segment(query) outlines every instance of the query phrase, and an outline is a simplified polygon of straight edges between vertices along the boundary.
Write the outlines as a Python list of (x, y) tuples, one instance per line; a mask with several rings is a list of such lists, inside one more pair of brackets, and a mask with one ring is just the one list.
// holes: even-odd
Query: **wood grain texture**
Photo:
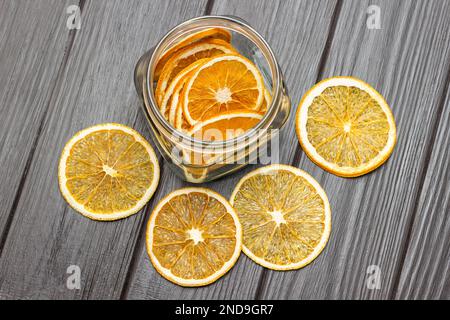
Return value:
[(69, 30), (65, 26), (67, 17), (65, 11), (68, 1), (61, 1), (57, 2), (45, 0), (37, 2), (30, 6), (30, 1), (0, 1), (0, 141), (0, 175), (2, 179), (0, 186), (0, 253), (3, 245), (3, 240), (10, 221), (9, 217), (14, 213), (16, 195), (20, 190), (26, 175), (27, 169), (31, 161), (36, 138), (39, 133), (42, 121), (48, 110), (65, 55), (66, 50), (70, 44)]
[[(449, 71), (450, 53), (450, 3), (445, 1), (344, 1), (322, 77), (338, 75), (351, 75), (365, 80), (381, 92), (393, 109), (398, 131), (398, 143), (390, 160), (373, 173), (354, 179), (339, 178), (327, 173), (311, 163), (302, 152), (298, 166), (310, 173), (321, 183), (329, 197), (333, 213), (333, 226), (331, 238), (324, 251), (313, 264), (299, 271), (284, 273), (267, 271), (260, 298), (292, 299), (365, 299), (386, 299), (394, 297), (395, 285), (401, 272), (402, 256), (405, 252), (409, 229), (413, 220), (414, 205), (423, 182), (421, 178), (427, 164), (427, 155), (430, 151), (429, 144), (441, 112), (439, 102), (446, 89), (445, 80)], [(372, 3), (381, 7), (382, 27), (379, 31), (366, 28), (366, 10)], [(378, 265), (381, 269), (381, 290), (369, 290), (366, 285), (367, 269), (371, 265)]]
[[(31, 165), (0, 261), (0, 292), (2, 297), (19, 298), (96, 298), (111, 299), (120, 297), (135, 245), (148, 209), (128, 219), (111, 223), (94, 222), (74, 212), (64, 201), (58, 189), (57, 168), (60, 152), (70, 137), (79, 130), (91, 125), (104, 122), (116, 122), (131, 126), (148, 136), (148, 132), (133, 83), (133, 70), (138, 58), (173, 25), (203, 13), (207, 1), (193, 1), (185, 2), (164, 0), (135, 2), (113, 1), (87, 1), (82, 16), (82, 26), (75, 36), (72, 50), (64, 72), (58, 80), (62, 84), (50, 105), (51, 111), (46, 117), (41, 137), (37, 145), (35, 158)], [(66, 289), (67, 269), (71, 265), (78, 265), (81, 269), (81, 290), (70, 290)], [(61, 23), (59, 28), (65, 29), (65, 23)]]
[[(274, 51), (285, 74), (286, 83), (290, 91), (293, 104), (299, 101), (302, 91), (313, 84), (316, 80), (322, 53), (326, 44), (327, 36), (335, 6), (335, 1), (274, 1), (270, 0), (262, 1), (216, 1), (212, 9), (212, 14), (228, 15), (235, 15), (245, 20), (264, 36)], [(236, 266), (224, 277), (212, 285), (203, 288), (189, 289), (179, 287), (163, 279), (153, 268), (145, 251), (145, 245), (141, 242), (141, 252), (138, 259), (136, 271), (132, 279), (127, 297), (131, 299), (253, 299), (257, 294), (262, 269), (242, 254)], [(216, 182), (201, 185), (217, 191), (228, 198), (239, 179), (246, 173), (256, 167), (251, 166), (240, 172)], [(294, 137), (293, 124), (292, 116), (282, 133), (283, 148), (280, 155), (284, 162), (294, 157), (295, 151), (298, 147), (298, 143)], [(166, 170), (163, 175), (155, 199), (160, 199), (173, 190), (188, 185), (174, 176), (170, 171)]]
[(450, 173), (450, 91), (448, 91), (447, 97), (444, 103), (440, 121), (434, 142), (433, 152), (429, 155), (428, 168), (422, 189), (421, 195), (418, 199), (416, 216), (415, 215), (405, 260), (402, 270), (398, 288), (395, 293), (397, 299), (450, 299)]

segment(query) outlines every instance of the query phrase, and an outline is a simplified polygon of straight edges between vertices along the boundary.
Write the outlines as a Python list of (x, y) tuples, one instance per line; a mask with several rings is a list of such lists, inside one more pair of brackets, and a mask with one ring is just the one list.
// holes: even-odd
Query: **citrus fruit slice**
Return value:
[(296, 131), (302, 147), (310, 159), (322, 168), (336, 175), (344, 177), (354, 177), (362, 175), (374, 170), (385, 162), (392, 153), (396, 142), (396, 127), (394, 118), (388, 105), (382, 96), (368, 84), (358, 79), (350, 77), (334, 77), (323, 81), (317, 84), (306, 93), (299, 105), (296, 117)]
[(213, 57), (219, 55), (230, 53), (234, 53), (235, 51), (228, 42), (217, 39), (209, 39), (205, 40), (199, 41), (187, 46), (176, 53), (173, 56), (165, 65), (159, 78), (155, 92), (155, 94), (158, 104), (161, 103), (165, 92), (167, 88), (179, 72), (198, 60)]
[[(233, 139), (245, 133), (256, 126), (264, 116), (256, 112), (244, 111), (239, 112), (226, 112), (203, 122), (199, 122), (188, 131), (187, 134), (198, 140), (207, 142), (218, 141), (223, 141)], [(185, 149), (183, 151), (183, 158), (186, 164), (197, 165), (203, 166), (212, 164), (222, 157), (223, 162), (224, 160), (231, 156), (235, 156), (235, 153), (227, 154), (222, 154), (219, 146), (218, 152), (204, 150), (200, 151)]]
[(176, 107), (175, 126), (176, 129), (183, 132), (187, 132), (192, 129), (192, 127), (188, 121), (187, 122), (186, 117), (184, 114), (184, 110), (183, 106), (184, 102), (184, 98), (186, 90), (186, 85), (188, 81), (192, 76), (192, 73), (184, 84), (182, 90), (179, 94), (181, 95), (178, 98), (178, 103)]
[(188, 45), (203, 39), (220, 39), (230, 43), (231, 39), (231, 33), (225, 29), (215, 28), (210, 28), (192, 34), (184, 38), (168, 50), (163, 53), (156, 66), (154, 76), (157, 81), (165, 65), (170, 58), (177, 52)]
[(250, 61), (240, 55), (234, 54), (216, 56), (196, 70), (186, 85), (183, 100), (183, 111), (187, 121), (191, 125), (195, 125), (197, 122), (207, 120), (225, 111), (247, 110), (256, 111), (261, 107), (264, 99), (264, 88), (263, 79), (257, 67)]
[[(183, 113), (182, 101), (180, 101), (177, 107), (176, 113), (175, 124), (175, 128), (181, 131), (185, 132), (189, 131), (192, 127), (187, 121), (186, 118)], [(181, 94), (183, 97), (183, 90)]]
[(181, 93), (183, 89), (188, 77), (184, 77), (183, 80), (178, 83), (173, 93), (172, 98), (170, 103), (169, 114), (169, 123), (175, 126), (176, 122), (176, 118), (178, 117), (177, 112), (177, 111), (180, 106), (181, 101), (180, 100)]
[(197, 167), (188, 167), (186, 166), (183, 168), (184, 172), (184, 177), (188, 182), (195, 183), (201, 183), (205, 182), (206, 178), (207, 178), (208, 170), (207, 168)]
[(60, 190), (66, 201), (77, 211), (83, 215), (94, 220), (110, 221), (125, 218), (139, 211), (153, 195), (159, 180), (159, 165), (155, 153), (147, 141), (135, 130), (120, 124), (109, 123), (94, 126), (80, 131), (66, 144), (60, 159), (58, 176)]
[(206, 285), (215, 281), (225, 274), (236, 262), (240, 254), (242, 241), (242, 230), (237, 215), (227, 200), (212, 190), (201, 188), (187, 188), (175, 191), (166, 196), (155, 208), (148, 224), (146, 241), (148, 254), (154, 267), (163, 277), (179, 285), (193, 287)]
[(222, 141), (232, 139), (241, 135), (248, 131), (249, 129), (254, 128), (263, 117), (264, 116), (256, 112), (244, 111), (232, 112), (226, 112), (202, 122), (198, 122), (188, 133), (195, 138), (202, 141)]
[(260, 113), (266, 113), (272, 101), (272, 98), (268, 89), (266, 88), (264, 91), (264, 99), (262, 104), (259, 110)]
[(161, 103), (159, 104), (161, 113), (165, 116), (166, 119), (170, 120), (171, 109), (172, 103), (178, 104), (179, 96), (180, 92), (178, 91), (184, 88), (184, 84), (193, 71), (206, 62), (209, 59), (201, 59), (191, 64), (179, 72), (175, 78), (172, 81), (169, 86), (166, 90), (162, 99)]
[(326, 194), (316, 181), (302, 170), (287, 165), (270, 165), (253, 171), (241, 179), (231, 196), (231, 202), (239, 217), (243, 230), (243, 252), (258, 264), (274, 270), (291, 270), (301, 268), (313, 261), (320, 253), (327, 243), (331, 229), (331, 211)]

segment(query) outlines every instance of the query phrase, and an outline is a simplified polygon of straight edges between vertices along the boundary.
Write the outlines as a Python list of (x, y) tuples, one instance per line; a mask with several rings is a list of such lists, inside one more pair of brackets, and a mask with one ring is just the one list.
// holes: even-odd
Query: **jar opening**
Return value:
[[(197, 148), (207, 149), (210, 148), (216, 148), (225, 145), (232, 145), (245, 143), (256, 138), (264, 136), (270, 128), (270, 124), (276, 116), (281, 103), (282, 95), (282, 83), (280, 71), (273, 53), (271, 49), (264, 39), (251, 27), (245, 22), (238, 18), (226, 16), (204, 16), (189, 20), (172, 29), (157, 45), (151, 57), (148, 65), (146, 81), (147, 94), (144, 93), (144, 98), (150, 102), (145, 104), (148, 112), (158, 130), (162, 131), (175, 140), (188, 142)], [(200, 140), (174, 128), (160, 111), (155, 96), (155, 76), (154, 76), (156, 65), (163, 53), (191, 34), (211, 28), (218, 28), (226, 30), (232, 33), (233, 45), (238, 47), (238, 51), (244, 56), (256, 64), (264, 78), (265, 85), (271, 89), (272, 98), (270, 103), (267, 107), (267, 111), (259, 122), (252, 128), (240, 136), (231, 139), (220, 141), (208, 141)]]

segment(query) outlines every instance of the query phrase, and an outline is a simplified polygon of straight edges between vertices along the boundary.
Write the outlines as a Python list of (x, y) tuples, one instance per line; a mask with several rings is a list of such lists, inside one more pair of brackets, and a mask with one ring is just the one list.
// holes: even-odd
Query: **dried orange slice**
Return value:
[(201, 188), (188, 188), (175, 191), (166, 196), (156, 207), (151, 215), (147, 230), (146, 241), (148, 254), (156, 270), (165, 278), (179, 285), (191, 287), (202, 286), (212, 283), (224, 275), (236, 262), (240, 254), (242, 241), (242, 230), (237, 215), (227, 200), (212, 190)]
[(175, 77), (184, 69), (193, 63), (201, 59), (210, 58), (219, 55), (230, 53), (234, 53), (235, 51), (229, 43), (218, 39), (208, 39), (193, 43), (180, 50), (172, 56), (172, 57), (165, 65), (159, 78), (155, 92), (155, 96), (159, 105), (162, 101), (163, 97), (167, 88)]
[(165, 116), (165, 118), (169, 120), (172, 119), (173, 121), (173, 115), (171, 110), (171, 106), (175, 103), (177, 106), (179, 98), (180, 90), (182, 90), (187, 79), (192, 73), (196, 69), (210, 59), (201, 59), (191, 64), (184, 69), (180, 71), (177, 75), (172, 81), (169, 86), (166, 90), (164, 95), (160, 104), (159, 103), (161, 113)]
[(184, 102), (184, 98), (186, 90), (186, 85), (188, 81), (192, 76), (192, 74), (190, 74), (190, 76), (185, 80), (187, 80), (183, 85), (183, 89), (179, 92), (178, 103), (176, 106), (175, 123), (175, 128), (183, 132), (187, 132), (192, 129), (192, 127), (186, 119), (186, 117), (184, 114), (184, 110), (183, 106)]
[(331, 229), (331, 210), (326, 194), (317, 182), (309, 175), (300, 169), (285, 165), (276, 164), (257, 169), (242, 178), (232, 194), (230, 202), (236, 210), (243, 228), (243, 252), (258, 264), (274, 270), (290, 270), (302, 268), (314, 260), (321, 252), (327, 243)]
[[(183, 78), (183, 82), (178, 88), (175, 92), (171, 101), (170, 117), (169, 117), (175, 126), (176, 129), (186, 132), (193, 131), (194, 127), (189, 124), (183, 114), (183, 109), (182, 104), (183, 102), (180, 97), (184, 94), (182, 90), (188, 80), (189, 80), (190, 76), (188, 76)], [(264, 99), (263, 103), (261, 107), (257, 113), (251, 111), (241, 110), (243, 111), (233, 112), (235, 111), (221, 113), (219, 116), (224, 116), (228, 118), (234, 114), (235, 115), (241, 114), (243, 113), (248, 115), (243, 117), (250, 119), (251, 123), (240, 128), (245, 130), (245, 131), (255, 126), (257, 122), (253, 119), (261, 119), (263, 114), (267, 111), (267, 107), (271, 102), (271, 97), (269, 92), (265, 89)], [(198, 122), (196, 128), (202, 127), (202, 122)], [(236, 126), (232, 123), (228, 123), (230, 124), (230, 129), (232, 129)], [(215, 122), (211, 118), (208, 122)]]
[(210, 28), (192, 34), (184, 38), (179, 42), (163, 53), (156, 66), (154, 76), (157, 81), (165, 65), (170, 58), (177, 52), (188, 45), (203, 39), (220, 39), (230, 43), (231, 39), (231, 33), (225, 29), (215, 28)]
[(169, 116), (169, 122), (174, 126), (176, 125), (177, 111), (179, 107), (182, 109), (180, 105), (181, 102), (180, 99), (183, 88), (188, 79), (188, 77), (184, 77), (183, 80), (178, 83), (173, 93), (172, 98), (170, 104), (169, 113), (168, 118)]
[(195, 183), (202, 183), (206, 180), (208, 172), (208, 168), (196, 167), (186, 167), (186, 165), (183, 169), (184, 173), (184, 177), (188, 182)]
[(266, 113), (272, 101), (272, 98), (268, 89), (266, 88), (264, 91), (264, 100), (259, 110), (260, 113)]
[[(202, 141), (223, 141), (235, 138), (245, 133), (256, 126), (264, 116), (256, 112), (244, 111), (238, 112), (227, 112), (220, 115), (199, 123), (190, 129), (187, 133), (196, 139)], [(215, 152), (189, 150), (185, 149), (183, 152), (184, 161), (187, 163), (197, 165), (210, 165), (219, 158), (219, 155)], [(233, 156), (235, 154), (231, 154), (227, 156)], [(224, 156), (224, 162), (227, 155)]]
[(198, 122), (188, 133), (192, 136), (199, 140), (206, 141), (222, 141), (232, 139), (243, 134), (252, 128), (254, 128), (263, 117), (260, 113), (245, 111), (240, 111), (236, 112), (232, 111), (233, 112), (226, 112), (202, 122)]
[(189, 131), (192, 127), (187, 121), (186, 118), (183, 113), (182, 101), (180, 101), (178, 106), (176, 110), (175, 127), (177, 129), (180, 131), (184, 131), (185, 132)]
[(303, 149), (310, 159), (325, 170), (342, 177), (354, 177), (362, 175), (374, 170), (385, 162), (392, 153), (396, 142), (396, 127), (394, 118), (388, 105), (382, 96), (368, 84), (358, 79), (350, 77), (334, 77), (323, 81), (317, 84), (305, 94), (298, 108), (296, 118), (296, 129), (298, 137)]
[(110, 221), (125, 218), (139, 211), (148, 201), (152, 196), (158, 184), (160, 171), (156, 156), (151, 146), (141, 135), (131, 128), (118, 124), (109, 123), (94, 126), (78, 132), (66, 145), (61, 156), (58, 173), (60, 190), (67, 202), (77, 211), (83, 215), (94, 220)]
[(185, 91), (182, 104), (184, 115), (187, 121), (191, 125), (195, 125), (197, 122), (206, 120), (226, 111), (246, 110), (255, 111), (259, 110), (264, 100), (264, 88), (263, 79), (257, 67), (250, 61), (240, 55), (235, 54), (216, 56), (196, 70), (191, 78), (185, 86)]
[[(181, 108), (183, 92), (185, 85), (192, 75), (199, 67), (211, 59), (206, 58), (205, 59), (201, 59), (193, 63), (181, 71), (175, 78), (171, 83), (169, 87), (166, 92), (162, 105), (162, 109), (165, 109), (170, 123), (174, 126), (176, 126), (177, 120), (181, 125), (181, 120), (182, 115), (177, 113), (179, 109), (181, 113), (183, 108)], [(188, 127), (187, 125), (185, 129)]]

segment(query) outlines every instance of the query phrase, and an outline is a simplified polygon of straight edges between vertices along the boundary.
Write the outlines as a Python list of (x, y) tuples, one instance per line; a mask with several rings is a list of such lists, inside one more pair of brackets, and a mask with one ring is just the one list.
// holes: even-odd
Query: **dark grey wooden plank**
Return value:
[(434, 145), (433, 151), (430, 155), (427, 172), (417, 206), (417, 211), (412, 228), (409, 244), (401, 274), (399, 285), (395, 293), (397, 299), (450, 299), (450, 219), (449, 215), (450, 209), (450, 133), (449, 129), (450, 121), (450, 91), (448, 91), (443, 110)]
[(31, 160), (31, 155), (39, 129), (44, 116), (48, 109), (53, 90), (57, 84), (57, 78), (63, 65), (65, 49), (70, 44), (69, 31), (65, 26), (65, 21), (68, 16), (64, 13), (69, 1), (59, 1), (43, 0), (30, 5), (30, 1), (0, 1), (0, 141), (0, 175), (2, 179), (0, 186), (0, 252), (3, 244), (2, 237), (8, 226), (10, 214), (13, 210), (15, 196), (20, 190), (22, 181), (25, 177), (28, 164)]
[[(75, 36), (72, 50), (67, 63), (67, 67), (60, 79), (61, 86), (50, 106), (52, 112), (48, 114), (37, 146), (35, 159), (31, 165), (0, 261), (0, 292), (2, 297), (19, 298), (119, 298), (137, 239), (148, 209), (128, 219), (111, 223), (94, 222), (81, 216), (68, 207), (59, 193), (56, 170), (60, 153), (67, 140), (77, 131), (93, 124), (113, 121), (132, 126), (148, 137), (148, 132), (140, 108), (140, 102), (134, 88), (133, 79), (134, 66), (140, 56), (164, 34), (174, 24), (204, 13), (206, 0), (184, 2), (163, 0), (127, 2), (102, 0), (86, 2), (82, 19), (82, 26)], [(78, 265), (81, 270), (81, 290), (70, 290), (66, 289), (67, 269), (71, 265)], [(58, 26), (65, 29), (65, 21)]]
[[(216, 1), (212, 10), (212, 14), (234, 15), (242, 18), (248, 22), (267, 39), (273, 49), (285, 74), (286, 81), (294, 104), (299, 100), (302, 92), (316, 81), (322, 53), (326, 44), (328, 32), (335, 6), (335, 1), (288, 1), (282, 0), (250, 1)], [(141, 250), (138, 257), (136, 270), (132, 278), (127, 298), (136, 299), (202, 299), (206, 298), (215, 299), (250, 299), (255, 298), (261, 274), (263, 270), (242, 254), (236, 266), (223, 278), (211, 285), (203, 288), (191, 289), (180, 288), (159, 276), (150, 263), (142, 240), (140, 244)], [(283, 161), (288, 161), (293, 158), (298, 145), (292, 125), (293, 116), (283, 133), (283, 148), (280, 153)], [(219, 192), (228, 198), (237, 182), (244, 174), (255, 167), (251, 166), (245, 170), (221, 180), (203, 185)], [(160, 186), (155, 198), (160, 199), (168, 193), (187, 184), (177, 179), (170, 171), (166, 170), (162, 176)]]
[[(323, 77), (338, 75), (353, 75), (370, 83), (384, 95), (393, 109), (398, 129), (398, 143), (390, 160), (373, 173), (356, 179), (342, 179), (327, 173), (311, 163), (302, 152), (299, 167), (311, 173), (322, 185), (329, 196), (333, 213), (333, 226), (331, 238), (327, 247), (314, 263), (299, 271), (285, 273), (266, 271), (260, 298), (297, 299), (330, 298), (358, 299), (371, 298), (385, 299), (394, 297), (394, 289), (401, 271), (402, 256), (406, 248), (408, 231), (412, 222), (415, 204), (422, 183), (421, 178), (427, 164), (427, 155), (430, 151), (430, 142), (441, 111), (438, 103), (445, 92), (445, 80), (449, 71), (450, 55), (450, 3), (446, 1), (344, 1), (327, 61), (324, 70)], [(382, 22), (380, 31), (366, 28), (366, 9), (373, 4), (380, 6)], [(368, 279), (367, 268), (372, 265), (380, 266), (381, 289), (369, 290), (366, 284)], [(437, 261), (431, 268), (446, 268)]]

